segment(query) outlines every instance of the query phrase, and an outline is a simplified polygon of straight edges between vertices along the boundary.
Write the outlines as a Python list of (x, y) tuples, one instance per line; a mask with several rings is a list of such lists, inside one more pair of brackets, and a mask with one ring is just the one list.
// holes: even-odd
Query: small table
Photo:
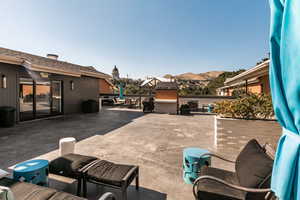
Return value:
[(211, 163), (211, 159), (209, 155), (208, 155), (201, 157), (202, 155), (206, 153), (211, 153), (207, 150), (193, 147), (189, 148), (184, 149), (183, 154), (183, 178), (186, 183), (191, 184), (198, 178), (201, 167), (205, 165), (210, 165)]
[(17, 181), (21, 181), (30, 182), (30, 183), (39, 185), (44, 186), (48, 186), (49, 163), (47, 160), (38, 159), (40, 160), (32, 160), (21, 163), (16, 165), (13, 170), (13, 179)]

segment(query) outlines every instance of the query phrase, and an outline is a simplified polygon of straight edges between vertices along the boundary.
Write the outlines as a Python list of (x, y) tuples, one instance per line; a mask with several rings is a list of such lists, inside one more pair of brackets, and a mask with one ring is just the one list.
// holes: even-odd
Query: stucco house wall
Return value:
[(157, 90), (155, 96), (156, 99), (177, 99), (178, 95), (178, 94), (177, 90)]
[[(0, 106), (11, 106), (17, 108), (18, 100), (18, 95), (17, 90), (18, 92), (18, 86), (17, 81), (18, 73), (17, 66), (15, 66), (11, 64), (0, 63)], [(3, 88), (1, 79), (3, 75), (6, 76), (7, 82), (7, 88)]]
[[(63, 103), (62, 101), (63, 109), (63, 114), (81, 113), (81, 102), (87, 100), (92, 99), (98, 101), (99, 93), (99, 79), (91, 77), (84, 76), (78, 77), (67, 76), (54, 74), (49, 75), (49, 80), (57, 80), (62, 82), (62, 89)], [(19, 79), (21, 75), (23, 77), (26, 72), (24, 67), (16, 65), (8, 64), (4, 63), (0, 63), (0, 76), (5, 75), (7, 79), (7, 88), (2, 88), (2, 85), (0, 83), (0, 106), (11, 106), (16, 108), (16, 114), (17, 122), (19, 119)], [(74, 90), (71, 90), (71, 81), (75, 82), (74, 83)], [(28, 78), (30, 76), (27, 74)], [(43, 89), (43, 87), (40, 88)]]

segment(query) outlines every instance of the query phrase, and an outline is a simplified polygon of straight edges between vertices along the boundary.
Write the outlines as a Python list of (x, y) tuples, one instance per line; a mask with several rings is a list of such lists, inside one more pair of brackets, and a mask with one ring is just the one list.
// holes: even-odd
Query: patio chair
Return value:
[(235, 172), (232, 172), (207, 166), (203, 166), (200, 171), (200, 176), (195, 181), (193, 187), (193, 192), (195, 199), (200, 200), (263, 200), (272, 198), (272, 193), (270, 187), (270, 183), (272, 171), (274, 150), (267, 144), (262, 146), (254, 139), (249, 141), (237, 157), (236, 161), (232, 161), (215, 154), (209, 153), (202, 156), (209, 155), (218, 158), (224, 161), (234, 163), (235, 165)]
[(144, 113), (153, 112), (154, 108), (154, 100), (152, 97), (150, 98), (149, 99), (142, 102), (143, 106), (143, 111)]
[[(58, 191), (55, 189), (50, 188), (32, 184), (30, 183), (16, 181), (12, 179), (8, 178), (1, 178), (0, 181), (0, 186), (7, 187), (11, 192), (12, 193), (15, 200), (87, 200), (87, 199), (75, 196), (71, 194), (69, 194), (65, 192)], [(108, 193), (103, 194), (99, 199), (100, 200), (116, 200), (116, 198), (114, 194), (108, 192)]]
[(127, 189), (134, 179), (136, 180), (136, 189), (139, 190), (139, 167), (132, 165), (125, 165), (117, 164), (104, 160), (99, 159), (95, 157), (90, 156), (86, 156), (78, 154), (66, 154), (68, 155), (61, 156), (50, 162), (49, 168), (49, 172), (55, 174), (71, 178), (77, 179), (78, 183), (77, 188), (77, 195), (80, 196), (83, 188), (83, 197), (87, 197), (87, 182), (112, 188), (118, 189), (121, 191), (123, 200), (127, 200)]

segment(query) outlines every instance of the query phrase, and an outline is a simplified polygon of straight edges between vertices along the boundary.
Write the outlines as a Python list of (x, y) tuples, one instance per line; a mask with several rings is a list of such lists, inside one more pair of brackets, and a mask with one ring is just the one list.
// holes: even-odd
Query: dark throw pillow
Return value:
[(260, 145), (255, 139), (251, 139), (246, 145), (240, 153), (237, 158), (236, 163), (236, 174), (238, 178), (240, 185), (244, 187), (254, 188), (258, 188), (266, 179), (270, 178), (271, 172), (272, 174), (273, 161), (265, 152), (263, 148)]

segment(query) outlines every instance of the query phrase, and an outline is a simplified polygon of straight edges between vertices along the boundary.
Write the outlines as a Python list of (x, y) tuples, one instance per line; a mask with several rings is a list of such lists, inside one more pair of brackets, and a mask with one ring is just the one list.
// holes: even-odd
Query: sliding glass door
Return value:
[(40, 118), (42, 117), (49, 116), (51, 113), (51, 82), (49, 81), (37, 81), (35, 85), (35, 98), (36, 118)]
[(51, 116), (61, 114), (62, 112), (62, 81), (34, 81), (31, 79), (25, 78), (21, 78), (19, 86), (20, 88), (19, 100), (20, 104), (20, 120), (22, 121)]
[(19, 87), (20, 89), (19, 93), (20, 111), (20, 119), (21, 121), (33, 119), (34, 117), (34, 83), (32, 79), (28, 78), (21, 78)]
[(53, 115), (62, 113), (62, 86), (61, 81), (52, 81), (52, 112)]

